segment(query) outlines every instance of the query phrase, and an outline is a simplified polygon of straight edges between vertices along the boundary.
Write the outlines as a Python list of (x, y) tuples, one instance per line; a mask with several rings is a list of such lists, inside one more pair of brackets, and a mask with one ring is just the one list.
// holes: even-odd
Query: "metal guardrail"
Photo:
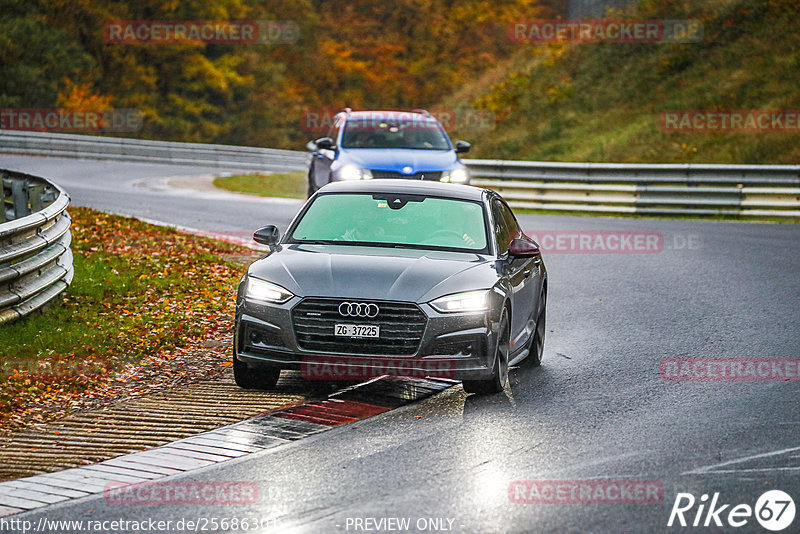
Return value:
[(726, 215), (760, 217), (800, 217), (800, 165), (761, 166), (755, 165), (567, 163), (490, 160), (464, 160), (473, 175), (472, 184), (494, 189), (504, 196), (512, 207), (568, 212), (629, 213), (656, 215)]
[(0, 324), (20, 318), (45, 305), (68, 287), (73, 277), (73, 257), (70, 249), (71, 235), (69, 230), (71, 219), (66, 210), (70, 200), (66, 192), (45, 179), (2, 169), (2, 205), (0, 209)]
[[(571, 163), (464, 159), (473, 176), (473, 184), (498, 190), (513, 207), (564, 212), (619, 213), (658, 215), (724, 215), (760, 217), (800, 217), (800, 165), (630, 164), (600, 163)], [(0, 135), (0, 152), (209, 166), (248, 170), (278, 171), (307, 170), (309, 158), (308, 152), (221, 145), (196, 144), (35, 132), (3, 131)]]
[(28, 154), (95, 159), (104, 159), (199, 166), (220, 167), (253, 171), (257, 170), (281, 172), (307, 169), (309, 156), (307, 152), (287, 150), (208, 144), (159, 141), (67, 134), (5, 130), (0, 133), (0, 151), (7, 153)]

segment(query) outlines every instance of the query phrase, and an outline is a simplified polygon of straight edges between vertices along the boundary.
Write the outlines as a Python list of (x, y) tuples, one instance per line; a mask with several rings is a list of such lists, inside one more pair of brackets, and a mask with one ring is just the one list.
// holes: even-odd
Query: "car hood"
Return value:
[(446, 294), (469, 290), (493, 287), (498, 277), (492, 259), (478, 254), (352, 246), (306, 245), (289, 245), (252, 264), (249, 270), (249, 275), (281, 285), (298, 296), (333, 297), (425, 302)]
[(385, 149), (342, 149), (339, 160), (341, 164), (352, 163), (366, 169), (400, 172), (406, 167), (411, 167), (411, 171), (404, 174), (413, 174), (418, 172), (439, 171), (463, 166), (459, 161), (454, 151), (450, 150)]

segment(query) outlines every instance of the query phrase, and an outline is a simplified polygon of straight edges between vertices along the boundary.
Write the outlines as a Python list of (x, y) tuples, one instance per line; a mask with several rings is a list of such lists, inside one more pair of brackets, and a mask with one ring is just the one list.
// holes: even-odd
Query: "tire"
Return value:
[(469, 393), (484, 394), (491, 394), (498, 393), (504, 390), (508, 376), (508, 368), (510, 327), (507, 315), (504, 309), (500, 322), (499, 337), (495, 349), (495, 355), (492, 373), (492, 377), (485, 380), (464, 380), (462, 385), (465, 392)]
[(276, 385), (279, 379), (281, 371), (278, 367), (248, 367), (246, 363), (239, 361), (234, 353), (233, 360), (233, 368), (235, 383), (240, 387), (244, 389), (273, 389)]
[(532, 367), (536, 367), (540, 366), (542, 361), (546, 331), (546, 293), (543, 293), (540, 299), (543, 304), (536, 320), (536, 328), (530, 344), (528, 358)]

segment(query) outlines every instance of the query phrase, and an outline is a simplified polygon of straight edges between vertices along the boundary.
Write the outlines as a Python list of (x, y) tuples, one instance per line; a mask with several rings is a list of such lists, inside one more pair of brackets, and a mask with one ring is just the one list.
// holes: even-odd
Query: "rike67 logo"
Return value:
[(790, 495), (780, 490), (769, 490), (762, 494), (756, 501), (754, 507), (744, 503), (734, 505), (720, 502), (720, 492), (715, 492), (709, 501), (709, 494), (704, 494), (698, 499), (690, 493), (678, 493), (670, 514), (667, 526), (696, 527), (723, 527), (739, 528), (751, 523), (753, 518), (766, 530), (776, 532), (785, 530), (793, 523), (796, 512), (795, 502)]

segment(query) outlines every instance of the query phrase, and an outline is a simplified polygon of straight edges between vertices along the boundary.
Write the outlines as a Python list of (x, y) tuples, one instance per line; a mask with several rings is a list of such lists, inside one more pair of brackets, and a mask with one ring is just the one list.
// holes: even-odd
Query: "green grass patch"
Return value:
[(288, 173), (268, 174), (257, 174), (235, 175), (216, 178), (213, 183), (216, 187), (230, 191), (268, 197), (278, 197), (303, 199), (307, 198), (308, 182), (306, 172), (297, 171)]
[(800, 85), (794, 82), (800, 61), (800, 39), (796, 33), (797, 0), (776, 0), (756, 2), (745, 0), (670, 1), (644, 0), (617, 17), (636, 19), (692, 19), (702, 23), (705, 35), (700, 42), (681, 44), (610, 43), (520, 44), (516, 57), (499, 64), (490, 81), (483, 79), (458, 91), (467, 107), (493, 112), (497, 119), (494, 129), (466, 138), (475, 142), (471, 157), (501, 159), (647, 163), (796, 164), (800, 158), (799, 134), (771, 132), (668, 133), (661, 129), (661, 112), (668, 110), (794, 110), (800, 97)]

